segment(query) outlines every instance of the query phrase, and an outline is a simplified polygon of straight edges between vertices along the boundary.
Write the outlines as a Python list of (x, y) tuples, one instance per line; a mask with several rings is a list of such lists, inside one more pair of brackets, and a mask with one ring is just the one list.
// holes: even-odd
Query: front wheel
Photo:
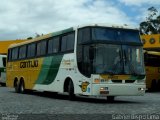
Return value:
[(14, 84), (14, 88), (16, 93), (19, 93), (19, 87), (18, 82), (17, 80)]
[(69, 98), (70, 100), (74, 100), (75, 98), (74, 90), (74, 86), (72, 80), (70, 80), (68, 88)]

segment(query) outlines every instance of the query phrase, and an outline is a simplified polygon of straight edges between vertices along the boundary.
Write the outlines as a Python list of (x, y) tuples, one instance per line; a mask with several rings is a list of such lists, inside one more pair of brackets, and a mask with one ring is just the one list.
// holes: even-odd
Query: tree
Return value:
[(148, 14), (147, 21), (152, 21), (154, 16), (156, 16), (158, 11), (157, 10), (157, 9), (153, 7), (149, 7), (151, 8), (148, 8)]
[(141, 35), (146, 34), (160, 34), (160, 14), (158, 17), (157, 14), (158, 12), (156, 8), (152, 7), (148, 8), (148, 16), (146, 17), (146, 21), (141, 22), (140, 25), (140, 34), (143, 34)]
[(27, 39), (30, 40), (28, 39), (32, 39), (32, 37), (28, 37)]

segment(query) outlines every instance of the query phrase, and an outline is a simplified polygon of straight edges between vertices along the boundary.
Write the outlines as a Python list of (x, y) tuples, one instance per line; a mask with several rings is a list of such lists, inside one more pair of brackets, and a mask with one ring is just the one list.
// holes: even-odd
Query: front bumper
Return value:
[(145, 94), (146, 86), (145, 84), (92, 84), (92, 93), (90, 93), (94, 96), (141, 96)]

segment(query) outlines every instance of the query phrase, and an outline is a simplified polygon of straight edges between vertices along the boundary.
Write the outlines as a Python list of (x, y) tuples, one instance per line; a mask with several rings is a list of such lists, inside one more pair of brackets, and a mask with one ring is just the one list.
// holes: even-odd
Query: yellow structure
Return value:
[(159, 51), (160, 51), (160, 34), (153, 34), (151, 35), (142, 35), (141, 38), (144, 44), (144, 49), (146, 50)]
[(145, 51), (144, 58), (145, 58), (145, 62), (146, 76), (146, 87), (151, 91), (160, 90), (160, 34), (154, 34), (152, 35), (142, 35), (141, 38), (144, 44), (144, 47), (143, 47)]
[(8, 47), (12, 44), (14, 44), (26, 41), (26, 39), (24, 40), (7, 40), (3, 41), (5, 40), (1, 41), (0, 39), (0, 54), (7, 54)]
[(145, 59), (145, 63), (146, 75), (146, 85), (147, 89), (151, 91), (160, 90), (160, 61), (159, 63), (160, 59), (160, 52), (146, 51), (144, 55)]

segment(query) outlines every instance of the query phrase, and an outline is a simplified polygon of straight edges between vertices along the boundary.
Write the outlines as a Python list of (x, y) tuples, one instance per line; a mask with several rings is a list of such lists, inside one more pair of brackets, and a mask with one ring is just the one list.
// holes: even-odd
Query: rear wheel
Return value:
[(25, 91), (24, 82), (22, 80), (19, 85), (19, 92), (21, 93), (25, 93)]
[(70, 80), (69, 83), (68, 88), (69, 98), (70, 100), (74, 100), (75, 98), (74, 90), (74, 86), (72, 80)]

